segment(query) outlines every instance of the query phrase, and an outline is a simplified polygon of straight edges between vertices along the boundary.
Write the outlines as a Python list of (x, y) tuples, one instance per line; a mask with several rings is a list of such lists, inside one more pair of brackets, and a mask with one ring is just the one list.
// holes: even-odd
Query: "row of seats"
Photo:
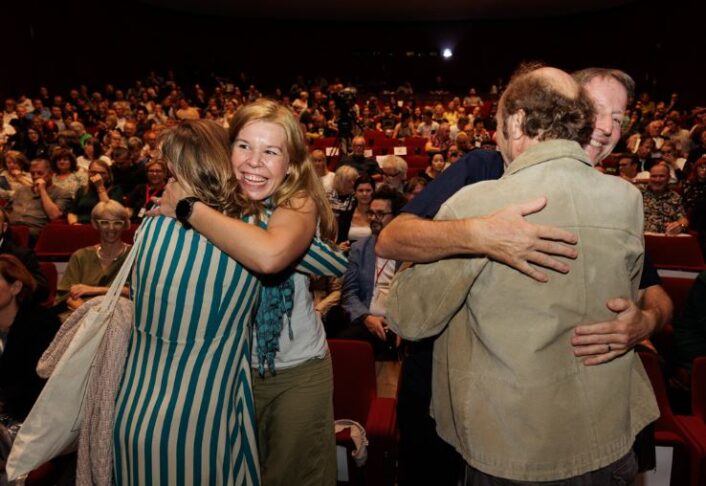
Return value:
[[(692, 235), (673, 237), (654, 235), (645, 235), (645, 244), (657, 269), (681, 270), (699, 272), (706, 269), (706, 264), (697, 239)], [(63, 223), (50, 223), (44, 227), (38, 239), (35, 250), (40, 260), (58, 261), (67, 260), (73, 252), (83, 247), (93, 245), (99, 242), (98, 232), (90, 225), (70, 225)], [(21, 246), (28, 246), (29, 234), (26, 227), (18, 226), (12, 226), (12, 239)], [(428, 159), (426, 156), (406, 156), (410, 169), (426, 167)], [(137, 225), (133, 224), (122, 235), (122, 240), (130, 244), (133, 240)]]
[(669, 236), (647, 234), (645, 237), (645, 246), (649, 252), (655, 267), (659, 269), (672, 270), (679, 270), (697, 272), (706, 270), (706, 264), (704, 261), (704, 257), (697, 238), (693, 235)]
[[(40, 261), (67, 261), (74, 252), (82, 248), (98, 244), (100, 240), (98, 231), (90, 224), (71, 225), (59, 222), (53, 222), (44, 226), (38, 238), (34, 249)], [(21, 246), (28, 247), (29, 241), (29, 233), (27, 227), (16, 225), (11, 227), (13, 241)], [(121, 237), (124, 242), (131, 244), (134, 240), (134, 235), (138, 225), (133, 223), (123, 233)]]

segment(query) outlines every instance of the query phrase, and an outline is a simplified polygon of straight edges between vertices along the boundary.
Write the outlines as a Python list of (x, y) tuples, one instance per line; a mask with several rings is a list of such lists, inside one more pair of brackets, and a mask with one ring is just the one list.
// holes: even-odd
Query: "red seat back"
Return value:
[(11, 225), (10, 228), (10, 234), (13, 242), (22, 247), (27, 248), (29, 247), (29, 227), (22, 225)]
[(655, 424), (656, 430), (679, 430), (674, 417), (668, 398), (666, 387), (660, 366), (658, 357), (654, 354), (649, 352), (638, 352), (651, 383), (661, 415)]
[(48, 282), (49, 294), (45, 302), (41, 304), (46, 307), (51, 307), (54, 303), (57, 291), (58, 279), (58, 275), (56, 267), (54, 263), (50, 262), (40, 262), (39, 264), (41, 272), (42, 272)]
[(333, 364), (334, 398), (334, 418), (339, 419), (351, 419), (365, 425), (372, 401), (377, 397), (376, 378), (373, 350), (370, 344), (363, 341), (330, 339), (328, 342)]
[(429, 164), (429, 157), (425, 155), (409, 155), (405, 157), (408, 164), (408, 178), (412, 177), (418, 172), (425, 169)]
[(645, 245), (651, 256), (655, 267), (665, 269), (677, 269), (693, 271), (699, 271), (706, 270), (706, 264), (697, 238), (691, 235), (674, 237), (657, 235), (645, 235)]
[(692, 414), (698, 417), (704, 422), (706, 423), (706, 357), (695, 358), (692, 366), (691, 381), (691, 398)]
[[(51, 223), (45, 226), (42, 230), (35, 246), (35, 252), (40, 260), (53, 260), (57, 261), (68, 260), (71, 255), (79, 249), (99, 243), (99, 233), (91, 224), (75, 225)], [(121, 238), (125, 243), (132, 243), (134, 240), (134, 235), (137, 225), (131, 225), (128, 229), (124, 231)]]
[(673, 317), (676, 318), (683, 311), (686, 304), (689, 292), (695, 281), (694, 278), (662, 277), (662, 286), (670, 297), (673, 303), (674, 307)]

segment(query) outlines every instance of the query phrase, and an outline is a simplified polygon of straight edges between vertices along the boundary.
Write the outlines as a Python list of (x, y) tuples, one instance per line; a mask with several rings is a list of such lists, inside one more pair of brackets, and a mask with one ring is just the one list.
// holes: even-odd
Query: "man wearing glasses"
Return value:
[(368, 213), (368, 218), (372, 231), (372, 236), (357, 241), (352, 245), (349, 257), (349, 266), (344, 276), (341, 303), (350, 321), (351, 325), (336, 337), (346, 339), (360, 339), (372, 342), (377, 349), (387, 340), (387, 324), (385, 320), (385, 308), (390, 284), (399, 266), (399, 261), (375, 256), (375, 244), (379, 233), (400, 211), (405, 202), (401, 193), (391, 187), (383, 185), (373, 194)]
[(407, 174), (408, 166), (405, 160), (398, 156), (390, 155), (382, 159), (380, 166), (383, 178), (382, 182), (392, 188), (402, 193), (404, 182), (407, 178)]

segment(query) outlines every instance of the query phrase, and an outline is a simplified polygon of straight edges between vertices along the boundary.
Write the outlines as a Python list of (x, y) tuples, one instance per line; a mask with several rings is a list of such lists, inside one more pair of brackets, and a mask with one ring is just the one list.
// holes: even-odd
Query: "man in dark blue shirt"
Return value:
[[(431, 221), (445, 201), (465, 185), (501, 178), (506, 164), (499, 152), (476, 150), (469, 153), (446, 170), (403, 208), (403, 213), (390, 223), (380, 235), (376, 247), (377, 254), (382, 257), (415, 262), (428, 262), (460, 254), (482, 255), (504, 263), (539, 281), (548, 281), (548, 275), (531, 264), (565, 273), (569, 271), (569, 266), (553, 256), (576, 258), (576, 249), (561, 243), (575, 244), (577, 239), (571, 233), (551, 226), (533, 225), (524, 220), (523, 216), (542, 210), (546, 203), (546, 198), (508, 207), (486, 217), (447, 221)], [(414, 465), (421, 460), (417, 455), (422, 450), (441, 466), (435, 470), (437, 484), (456, 484), (455, 470), (460, 462), (454, 451), (435, 435), (433, 419), (422, 423), (417, 419), (427, 414), (431, 392), (431, 341), (414, 343), (416, 355), (406, 362), (398, 393), (400, 403), (406, 402), (404, 407), (399, 407), (398, 424), (400, 428), (400, 485), (413, 484), (425, 472)], [(575, 356), (585, 356), (584, 365), (597, 365), (623, 354), (664, 325), (671, 318), (672, 302), (661, 287), (658, 275), (646, 256), (640, 288), (644, 291), (639, 305), (625, 299), (612, 299), (606, 306), (617, 314), (614, 320), (578, 326), (572, 340)], [(596, 105), (596, 123), (591, 142), (584, 148), (595, 164), (608, 156), (620, 138), (620, 125), (626, 106), (618, 94), (622, 89), (629, 94), (635, 86), (630, 77), (620, 71), (590, 68), (575, 74), (577, 81), (584, 86)], [(415, 435), (425, 441), (415, 443), (414, 434), (407, 429), (415, 424), (422, 429)], [(651, 435), (649, 427), (645, 433)]]

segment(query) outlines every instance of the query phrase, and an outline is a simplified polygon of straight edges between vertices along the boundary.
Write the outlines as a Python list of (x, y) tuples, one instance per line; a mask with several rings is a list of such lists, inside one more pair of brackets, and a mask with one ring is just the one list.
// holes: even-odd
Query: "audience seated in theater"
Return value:
[(644, 140), (651, 139), (654, 143), (654, 147), (653, 152), (655, 156), (659, 156), (659, 150), (662, 144), (665, 140), (661, 135), (665, 123), (661, 120), (653, 120), (648, 123), (644, 132), (642, 133), (635, 134), (628, 139), (628, 147), (635, 152), (637, 149)]
[(375, 189), (375, 183), (372, 178), (366, 175), (362, 175), (356, 179), (353, 185), (354, 202), (351, 211), (338, 219), (339, 225), (338, 229), (339, 233), (339, 237), (351, 244), (356, 241), (370, 236), (371, 232), (367, 215), (372, 195)]
[(186, 98), (182, 97), (178, 99), (178, 108), (175, 113), (177, 119), (181, 120), (185, 120), (187, 119), (192, 120), (199, 119), (200, 115), (198, 109), (190, 105), (189, 101)]
[(86, 224), (91, 222), (91, 213), (93, 209), (98, 202), (106, 202), (110, 200), (122, 201), (123, 197), (123, 192), (121, 188), (113, 184), (113, 177), (111, 167), (102, 160), (98, 159), (93, 161), (89, 166), (88, 177), (89, 177), (87, 185), (79, 189), (69, 209), (67, 219), (69, 224)]
[(457, 145), (456, 144), (452, 144), (449, 148), (447, 155), (447, 164), (450, 165), (456, 162), (462, 155)]
[(61, 149), (56, 151), (52, 157), (51, 162), (53, 174), (53, 185), (61, 188), (68, 192), (73, 200), (78, 189), (86, 185), (88, 177), (87, 172), (78, 168), (77, 163), (77, 159), (71, 151), (66, 149)]
[(406, 201), (400, 192), (382, 184), (373, 195), (367, 215), (369, 225), (371, 229), (371, 235), (353, 244), (349, 257), (349, 267), (344, 275), (341, 302), (343, 308), (349, 321), (349, 325), (335, 337), (343, 339), (360, 339), (370, 341), (377, 351), (381, 351), (388, 338), (385, 317), (386, 302), (391, 282), (401, 262), (375, 256), (375, 245), (379, 232), (398, 214)]
[(435, 134), (439, 127), (439, 123), (433, 120), (434, 115), (433, 111), (429, 109), (425, 109), (422, 115), (421, 121), (417, 127), (417, 135), (423, 137), (430, 141), (432, 137)]
[(23, 247), (17, 244), (12, 238), (9, 219), (7, 213), (4, 209), (0, 209), (0, 254), (9, 254), (17, 257), (31, 274), (35, 281), (36, 287), (33, 296), (34, 300), (38, 303), (44, 302), (47, 298), (49, 294), (49, 286), (46, 278), (41, 269), (36, 255), (32, 249)]
[(2, 167), (0, 170), (0, 177), (3, 177), (9, 186), (10, 190), (14, 191), (21, 187), (32, 187), (32, 178), (29, 172), (29, 162), (23, 153), (13, 150), (5, 153), (3, 159)]
[(433, 111), (432, 120), (440, 125), (445, 122), (447, 123), (449, 122), (444, 115), (445, 111), (443, 105), (440, 103), (436, 103), (433, 108), (432, 113)]
[(425, 179), (430, 182), (436, 178), (446, 167), (446, 162), (443, 153), (439, 152), (434, 154), (429, 157), (429, 164), (424, 170), (420, 171), (419, 176)]
[(15, 422), (23, 422), (44, 386), (45, 381), (36, 374), (37, 362), (54, 337), (60, 325), (59, 319), (53, 312), (40, 306), (32, 297), (36, 284), (31, 274), (15, 256), (3, 253), (0, 257), (0, 319), (0, 414)]
[(26, 133), (27, 135), (24, 145), (20, 146), (19, 148), (26, 156), (30, 160), (31, 160), (48, 156), (48, 146), (43, 139), (43, 137), (40, 128), (35, 128), (33, 127), (28, 129)]
[(397, 117), (393, 114), (392, 109), (387, 103), (383, 108), (383, 113), (377, 118), (375, 127), (377, 131), (384, 132), (387, 136), (392, 136), (394, 130), (398, 122)]
[(0, 117), (0, 152), (4, 150), (5, 147), (13, 136), (17, 133), (15, 129), (11, 124), (4, 122), (4, 117)]
[(443, 114), (443, 118), (452, 126), (456, 124), (460, 115), (458, 106), (457, 104), (458, 100), (457, 98), (448, 102), (447, 106), (447, 110)]
[(380, 165), (383, 177), (382, 182), (387, 185), (401, 192), (403, 189), (404, 182), (407, 178), (408, 165), (406, 161), (401, 157), (393, 155), (388, 155), (381, 160)]
[(364, 137), (360, 136), (356, 136), (352, 140), (351, 144), (352, 148), (351, 154), (343, 157), (338, 163), (337, 168), (345, 165), (349, 165), (355, 168), (360, 174), (365, 173), (370, 176), (380, 173), (380, 168), (375, 159), (365, 156), (366, 142)]
[(50, 163), (47, 159), (35, 159), (30, 164), (30, 173), (34, 184), (30, 187), (25, 186), (19, 187), (14, 193), (12, 204), (8, 212), (12, 224), (18, 224), (28, 226), (30, 234), (30, 243), (32, 247), (42, 228), (51, 221), (62, 217), (71, 201), (71, 195), (63, 189), (54, 185), (52, 179), (53, 174)]
[(422, 177), (414, 177), (405, 182), (404, 187), (403, 193), (407, 201), (411, 201), (417, 194), (421, 193), (428, 184), (428, 180)]
[(669, 188), (669, 167), (664, 163), (659, 163), (651, 168), (648, 185), (642, 190), (645, 216), (644, 225), (644, 231), (651, 233), (663, 233), (669, 235), (674, 235), (684, 232), (688, 227), (688, 220), (685, 213), (680, 195)]
[(327, 195), (332, 193), (334, 189), (333, 188), (334, 180), (335, 176), (333, 172), (329, 171), (327, 165), (327, 159), (324, 151), (320, 149), (316, 149), (311, 152), (311, 157), (313, 165), (319, 177), (324, 188), (324, 190)]
[(406, 110), (401, 113), (400, 120), (395, 126), (392, 134), (392, 138), (397, 139), (403, 140), (407, 138), (412, 137), (416, 135), (416, 130), (412, 116), (410, 112)]
[[(77, 250), (71, 257), (64, 273), (57, 287), (57, 295), (56, 306), (61, 310), (74, 310), (90, 298), (107, 293), (112, 282), (120, 269), (125, 258), (131, 246), (123, 242), (121, 238), (123, 232), (128, 228), (130, 223), (127, 209), (117, 202), (112, 200), (96, 203), (91, 213), (91, 223), (98, 232), (100, 240), (98, 244)], [(123, 292), (124, 297), (128, 295), (127, 285)]]
[(337, 221), (338, 232), (337, 241), (339, 244), (346, 241), (347, 232), (341, 232), (341, 225), (350, 220), (355, 202), (354, 191), (354, 184), (359, 176), (359, 172), (352, 166), (345, 165), (338, 168), (334, 174), (333, 191), (328, 194), (328, 199)]
[(675, 143), (669, 140), (665, 140), (660, 151), (661, 155), (660, 160), (668, 166), (670, 171), (670, 178), (669, 180), (670, 184), (675, 184), (679, 181), (684, 179), (688, 175), (683, 172), (685, 166), (686, 160), (685, 158), (681, 157), (676, 147)]
[(148, 210), (152, 209), (155, 205), (154, 198), (161, 197), (165, 186), (170, 176), (167, 165), (160, 159), (148, 159), (144, 166), (145, 168), (147, 182), (136, 186), (134, 190), (127, 196), (127, 205), (131, 220), (135, 222), (141, 221)]
[(466, 132), (471, 129), (472, 129), (472, 125), (470, 123), (470, 119), (465, 115), (458, 117), (456, 122), (450, 126), (449, 136), (455, 144), (457, 136), (460, 132)]
[(682, 128), (681, 123), (681, 117), (678, 111), (671, 111), (665, 120), (663, 129), (660, 135), (667, 141), (671, 141), (679, 152), (688, 152), (690, 148), (689, 130)]
[(638, 160), (636, 155), (631, 153), (624, 153), (619, 156), (618, 160), (619, 172), (619, 176), (631, 183), (636, 183), (638, 174)]
[(365, 105), (362, 109), (361, 115), (358, 120), (361, 130), (371, 130), (375, 129), (375, 119), (369, 106)]
[[(654, 141), (651, 139), (646, 139), (641, 142), (638, 147), (637, 151), (634, 152), (637, 155), (639, 167), (639, 172), (648, 172), (652, 166), (656, 164), (658, 160), (652, 157), (654, 146)], [(639, 176), (642, 178), (642, 175)]]
[(110, 158), (103, 154), (102, 144), (94, 138), (90, 138), (85, 140), (82, 151), (82, 155), (77, 158), (77, 164), (80, 169), (88, 172), (89, 168), (91, 162), (98, 159), (102, 160), (109, 165), (113, 163)]
[(469, 91), (468, 96), (464, 97), (463, 102), (463, 107), (470, 108), (477, 107), (481, 106), (483, 102), (480, 96), (478, 96), (475, 88), (470, 88)]
[(424, 150), (429, 154), (439, 153), (440, 152), (445, 153), (448, 149), (452, 142), (450, 135), (450, 126), (448, 122), (442, 122), (436, 132), (427, 143)]
[(111, 168), (113, 175), (113, 184), (121, 188), (123, 194), (129, 194), (137, 185), (146, 183), (145, 167), (136, 163), (134, 156), (128, 148), (118, 147), (113, 150), (111, 157), (113, 161)]

